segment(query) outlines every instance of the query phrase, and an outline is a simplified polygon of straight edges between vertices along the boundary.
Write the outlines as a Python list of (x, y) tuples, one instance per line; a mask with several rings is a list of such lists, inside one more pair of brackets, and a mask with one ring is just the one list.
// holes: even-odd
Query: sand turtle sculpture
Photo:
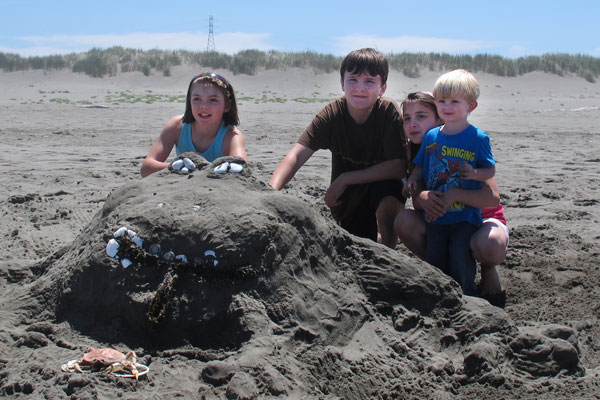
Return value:
[[(483, 300), (463, 296), (458, 285), (435, 268), (408, 255), (348, 234), (323, 213), (322, 199), (293, 189), (276, 192), (252, 173), (255, 166), (229, 156), (211, 163), (193, 155), (186, 155), (197, 167), (184, 173), (171, 168), (117, 189), (107, 197), (102, 210), (72, 244), (39, 267), (39, 279), (34, 289), (38, 299), (60, 321), (68, 321), (71, 326), (99, 342), (118, 342), (148, 351), (193, 352), (203, 363), (201, 377), (205, 394), (221, 397), (241, 382), (256, 395), (325, 396), (332, 393), (345, 398), (365, 398), (418, 396), (429, 398), (436, 391), (452, 392), (459, 385), (477, 384), (498, 386), (520, 384), (527, 378), (583, 374), (575, 330), (565, 326), (517, 326), (504, 312)], [(225, 162), (240, 164), (239, 172), (219, 166)]]

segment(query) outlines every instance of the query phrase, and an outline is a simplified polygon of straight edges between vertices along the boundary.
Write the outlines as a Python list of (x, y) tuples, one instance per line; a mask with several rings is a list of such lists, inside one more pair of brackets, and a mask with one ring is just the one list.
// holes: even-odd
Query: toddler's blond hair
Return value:
[(437, 101), (437, 99), (443, 99), (456, 96), (463, 97), (469, 102), (477, 101), (480, 94), (479, 84), (475, 77), (469, 71), (462, 69), (457, 69), (440, 76), (435, 83), (433, 91), (433, 95)]

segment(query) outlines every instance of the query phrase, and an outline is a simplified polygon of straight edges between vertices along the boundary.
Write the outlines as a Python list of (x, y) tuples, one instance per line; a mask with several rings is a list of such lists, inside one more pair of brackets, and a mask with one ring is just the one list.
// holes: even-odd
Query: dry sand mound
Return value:
[[(4, 367), (1, 382), (4, 393), (33, 392), (53, 398), (68, 395), (82, 397), (110, 393), (116, 398), (134, 390), (136, 398), (177, 393), (189, 397), (203, 395), (241, 399), (285, 395), (294, 398), (440, 398), (465, 386), (502, 388), (508, 391), (536, 377), (554, 377), (556, 382), (585, 374), (574, 329), (561, 325), (518, 327), (505, 312), (479, 299), (462, 296), (457, 284), (432, 267), (403, 254), (347, 234), (328, 219), (300, 192), (277, 193), (252, 175), (253, 164), (247, 165), (242, 173), (214, 174), (213, 169), (221, 160), (207, 165), (196, 158), (196, 163), (204, 168), (187, 175), (164, 171), (116, 189), (107, 199), (103, 208), (72, 244), (32, 269), (31, 283), (15, 290), (15, 313), (28, 322), (25, 328), (2, 333), (1, 341), (21, 343), (13, 348), (38, 348), (51, 344), (74, 350), (80, 347), (69, 343), (68, 330), (73, 328), (96, 343), (120, 344), (136, 350), (152, 371), (135, 387), (132, 382), (115, 384), (116, 378), (107, 375), (23, 374)], [(106, 254), (107, 243), (119, 227), (126, 226), (144, 240), (141, 249), (125, 236), (120, 238), (119, 257), (134, 262), (127, 269)], [(163, 258), (167, 251), (186, 256), (187, 262)], [(47, 369), (36, 360), (31, 368)]]

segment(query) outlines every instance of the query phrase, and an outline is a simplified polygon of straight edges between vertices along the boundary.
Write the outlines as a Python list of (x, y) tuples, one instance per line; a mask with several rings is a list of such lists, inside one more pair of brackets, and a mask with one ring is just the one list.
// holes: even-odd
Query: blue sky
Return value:
[(86, 51), (94, 47), (105, 48), (118, 45), (128, 48), (206, 50), (210, 14), (214, 19), (215, 50), (231, 54), (244, 49), (291, 51), (309, 50), (343, 56), (350, 50), (363, 47), (373, 47), (385, 53), (414, 52), (444, 52), (454, 54), (488, 53), (511, 57), (549, 53), (580, 53), (600, 57), (600, 25), (597, 21), (600, 10), (600, 0), (545, 1), (533, 0), (484, 0), (350, 1), (306, 0), (252, 1), (187, 0), (155, 1), (103, 0), (97, 1), (75, 0), (0, 0), (0, 52), (19, 54), (23, 56), (46, 55)]

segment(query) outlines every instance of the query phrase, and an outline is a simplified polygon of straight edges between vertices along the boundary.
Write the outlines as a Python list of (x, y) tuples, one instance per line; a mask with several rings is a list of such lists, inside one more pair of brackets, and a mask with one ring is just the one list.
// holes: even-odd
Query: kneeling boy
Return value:
[(397, 105), (391, 100), (380, 97), (385, 93), (388, 73), (388, 62), (381, 53), (369, 48), (352, 51), (346, 56), (340, 68), (341, 83), (344, 96), (333, 101), (315, 116), (311, 123), (273, 173), (269, 183), (277, 191), (291, 180), (302, 165), (319, 149), (329, 149), (332, 154), (331, 183), (326, 193), (325, 200), (336, 220), (345, 229), (355, 235), (376, 240), (379, 231), (382, 243), (390, 247), (395, 247), (397, 240), (393, 224), (396, 213), (404, 207), (405, 200), (402, 196), (402, 179), (406, 170), (406, 152), (404, 146), (405, 140), (402, 121)]

